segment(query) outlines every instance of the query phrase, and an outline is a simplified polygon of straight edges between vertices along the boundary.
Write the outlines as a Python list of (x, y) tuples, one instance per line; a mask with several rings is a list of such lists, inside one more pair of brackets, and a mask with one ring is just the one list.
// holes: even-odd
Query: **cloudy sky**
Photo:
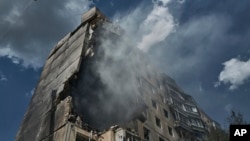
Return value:
[(91, 7), (96, 6), (116, 24), (121, 25), (129, 36), (134, 36), (133, 40), (140, 49), (149, 55), (152, 61), (161, 71), (166, 73), (176, 80), (177, 84), (187, 93), (193, 96), (202, 109), (210, 116), (217, 121), (223, 126), (226, 117), (231, 109), (242, 112), (247, 120), (250, 121), (249, 103), (250, 93), (250, 39), (250, 20), (249, 16), (250, 10), (250, 1), (246, 0), (237, 1), (233, 0), (141, 0), (130, 2), (123, 0), (114, 0), (106, 1), (96, 0), (92, 1), (88, 0), (39, 0), (35, 1), (31, 0), (0, 0), (0, 92), (1, 96), (0, 109), (0, 136), (3, 141), (9, 141), (13, 140), (20, 124), (40, 75), (42, 66), (49, 52), (59, 39), (71, 31), (79, 24), (81, 15)]

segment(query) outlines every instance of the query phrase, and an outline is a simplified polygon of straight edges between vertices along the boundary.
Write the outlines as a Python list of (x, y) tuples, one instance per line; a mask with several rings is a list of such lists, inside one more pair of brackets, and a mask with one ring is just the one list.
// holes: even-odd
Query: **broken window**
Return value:
[(143, 128), (144, 136), (144, 140), (145, 140), (149, 141), (150, 137), (150, 130), (145, 127)]
[(152, 101), (152, 106), (157, 109), (157, 105), (155, 101), (153, 99)]
[(161, 128), (161, 122), (159, 118), (155, 117), (155, 121), (157, 126)]
[(167, 110), (163, 109), (164, 113), (164, 116), (167, 118), (169, 118), (169, 115)]
[(83, 135), (79, 133), (77, 133), (76, 137), (76, 141), (89, 141), (89, 138), (88, 137)]
[(170, 135), (173, 136), (174, 136), (173, 131), (173, 129), (172, 128), (168, 126), (168, 130)]

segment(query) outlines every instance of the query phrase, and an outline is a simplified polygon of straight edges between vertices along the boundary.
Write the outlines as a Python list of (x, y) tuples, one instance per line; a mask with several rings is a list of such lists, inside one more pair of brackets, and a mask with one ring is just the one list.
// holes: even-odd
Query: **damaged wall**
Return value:
[[(135, 68), (134, 60), (131, 60), (132, 51), (126, 50), (125, 43), (117, 36), (122, 34), (118, 27), (113, 27), (105, 17), (95, 8), (94, 8), (82, 16), (82, 23), (72, 32), (68, 34), (60, 41), (57, 44), (51, 52), (44, 66), (40, 79), (18, 132), (16, 137), (16, 141), (37, 141), (50, 139), (54, 133), (69, 121), (74, 121), (79, 116), (87, 123), (99, 129), (107, 128), (111, 125), (126, 121), (132, 118), (133, 112), (140, 107), (137, 99), (139, 95), (137, 90), (135, 72), (130, 69)], [(61, 113), (62, 117), (58, 118), (57, 112), (62, 111), (59, 104), (65, 100), (68, 96), (72, 97), (73, 101), (63, 107), (69, 109), (67, 114)]]
[[(86, 46), (84, 43), (87, 31), (89, 24), (81, 24), (76, 30), (68, 34), (60, 41), (58, 43), (51, 52), (45, 64), (39, 81), (26, 113), (23, 121), (20, 127), (16, 137), (16, 141), (37, 141), (44, 140), (48, 138), (52, 135), (53, 136), (54, 132), (58, 130), (61, 126), (65, 125), (68, 120), (71, 110), (68, 110), (68, 114), (61, 112), (60, 103), (62, 101), (68, 96), (69, 82), (73, 79), (75, 75), (78, 71), (83, 57), (82, 53)], [(72, 101), (67, 105), (63, 105), (63, 109), (71, 109)]]
[[(77, 133), (72, 129), (84, 129), (84, 134), (92, 134), (92, 131), (107, 129), (114, 125), (120, 125), (125, 127), (129, 127), (128, 131), (143, 139), (146, 139), (144, 132), (145, 127), (150, 133), (149, 140), (159, 140), (159, 137), (167, 140), (171, 140), (175, 141), (179, 139), (177, 130), (175, 132), (176, 122), (174, 113), (171, 113), (170, 99), (175, 97), (184, 104), (188, 96), (177, 86), (173, 80), (164, 74), (161, 74), (150, 65), (150, 62), (142, 52), (137, 48), (135, 42), (131, 41), (131, 37), (126, 36), (124, 31), (110, 23), (108, 19), (95, 8), (93, 8), (82, 16), (82, 23), (72, 32), (66, 35), (54, 48), (49, 55), (42, 72), (40, 80), (37, 86), (21, 126), (16, 137), (16, 141), (49, 141), (68, 140), (71, 138), (76, 139)], [(164, 115), (164, 110), (169, 111), (169, 116)], [(156, 104), (151, 104), (153, 99)], [(182, 110), (180, 105), (177, 110)], [(205, 129), (199, 129), (203, 133)], [(171, 90), (176, 93), (170, 93)], [(180, 111), (185, 113), (187, 111)]]
[(74, 103), (77, 113), (81, 114), (83, 120), (92, 126), (101, 129), (107, 128), (115, 124), (123, 124), (134, 118), (137, 112), (142, 112), (144, 106), (138, 86), (138, 77), (144, 72), (146, 72), (146, 68), (143, 68), (140, 64), (145, 60), (140, 53), (138, 49), (130, 45), (129, 40), (128, 40), (120, 34), (119, 29), (115, 34), (114, 31), (115, 27), (109, 26), (109, 23), (105, 23), (94, 30), (91, 42), (92, 51), (94, 55), (87, 59), (82, 63), (78, 78), (74, 83), (74, 87), (72, 91), (72, 95), (74, 99)]

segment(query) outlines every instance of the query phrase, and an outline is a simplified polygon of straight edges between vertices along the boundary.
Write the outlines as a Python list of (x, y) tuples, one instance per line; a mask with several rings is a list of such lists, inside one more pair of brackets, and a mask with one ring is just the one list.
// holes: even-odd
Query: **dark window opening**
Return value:
[(184, 135), (182, 131), (180, 130), (176, 130), (177, 135), (181, 138), (184, 138)]
[(173, 132), (172, 128), (168, 126), (168, 130), (170, 135), (173, 136)]
[(169, 115), (167, 110), (163, 109), (165, 117), (168, 118), (169, 118)]
[(155, 101), (153, 99), (152, 101), (152, 106), (157, 109), (157, 105)]
[(76, 137), (76, 141), (89, 141), (89, 138), (88, 137), (83, 135), (79, 133), (77, 133)]
[(163, 138), (159, 137), (159, 141), (165, 141)]
[(144, 138), (145, 140), (149, 140), (150, 136), (149, 138), (150, 134), (150, 130), (144, 127), (143, 130), (144, 134)]
[(161, 122), (159, 118), (155, 117), (156, 125), (161, 128)]

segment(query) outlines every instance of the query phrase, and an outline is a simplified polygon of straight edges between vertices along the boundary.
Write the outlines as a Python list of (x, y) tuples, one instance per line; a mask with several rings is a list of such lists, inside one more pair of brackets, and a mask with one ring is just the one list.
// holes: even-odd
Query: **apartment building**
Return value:
[(205, 141), (210, 128), (216, 127), (213, 120), (209, 117), (199, 107), (193, 98), (178, 87), (174, 80), (165, 74), (161, 73), (151, 66), (143, 53), (139, 49), (135, 48), (126, 35), (126, 29), (122, 29), (118, 26), (112, 24), (95, 6), (83, 15), (81, 24), (73, 31), (66, 35), (63, 39), (58, 42), (49, 55), (43, 69), (41, 76), (22, 123), (16, 137), (16, 141)]

